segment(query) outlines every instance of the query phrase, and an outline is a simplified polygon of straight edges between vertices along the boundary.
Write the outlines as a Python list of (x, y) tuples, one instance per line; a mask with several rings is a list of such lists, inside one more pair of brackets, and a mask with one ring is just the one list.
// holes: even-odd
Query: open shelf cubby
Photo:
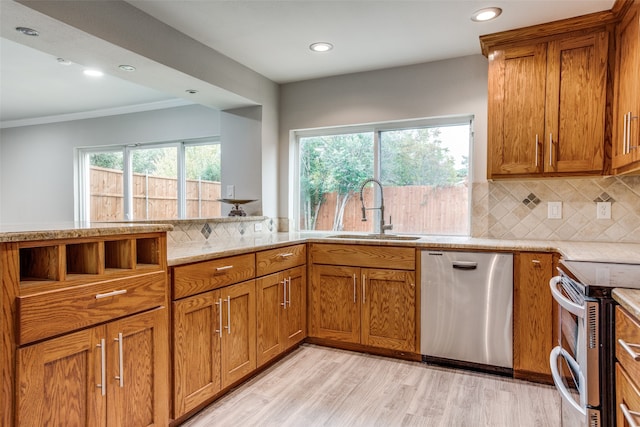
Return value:
[(105, 260), (104, 258), (105, 265), (105, 269), (131, 269), (134, 267), (133, 262), (133, 239), (121, 239), (119, 240), (108, 240), (104, 242)]
[(160, 252), (159, 239), (156, 237), (151, 237), (149, 238), (140, 238), (136, 239), (136, 263), (141, 265), (146, 264), (156, 265), (160, 265)]
[(66, 247), (66, 268), (67, 274), (98, 274), (103, 271), (101, 259), (102, 259), (100, 251), (100, 242), (85, 242), (87, 243), (67, 244)]
[(57, 281), (62, 279), (62, 272), (60, 266), (60, 248), (57, 244), (52, 246), (45, 246), (20, 248), (19, 252), (20, 266), (20, 281), (25, 283), (29, 282), (52, 281)]

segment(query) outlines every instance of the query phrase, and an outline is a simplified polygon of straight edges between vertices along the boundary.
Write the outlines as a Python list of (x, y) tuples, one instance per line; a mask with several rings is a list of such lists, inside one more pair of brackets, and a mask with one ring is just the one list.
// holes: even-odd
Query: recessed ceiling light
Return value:
[(477, 11), (471, 16), (471, 20), (477, 22), (481, 22), (491, 20), (496, 18), (502, 13), (502, 9), (497, 7), (487, 7), (489, 8), (484, 8)]
[(26, 27), (22, 27), (20, 26), (15, 28), (16, 30), (17, 31), (25, 35), (30, 36), (39, 36), (39, 32), (37, 30)]
[(101, 77), (105, 74), (101, 71), (96, 69), (86, 69), (82, 72), (86, 75), (92, 77)]
[(119, 69), (123, 71), (130, 72), (136, 71), (136, 69), (134, 66), (123, 64), (124, 65), (119, 65)]
[(192, 89), (187, 89), (185, 92), (189, 94), (194, 94), (198, 93), (198, 90)]
[(325, 42), (315, 42), (317, 43), (312, 43), (309, 47), (309, 49), (315, 52), (325, 52), (330, 50), (333, 49), (333, 45), (331, 43)]

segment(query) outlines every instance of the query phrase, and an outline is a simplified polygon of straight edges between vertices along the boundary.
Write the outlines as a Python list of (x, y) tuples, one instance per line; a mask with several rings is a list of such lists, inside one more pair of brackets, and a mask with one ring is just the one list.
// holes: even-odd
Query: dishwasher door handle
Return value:
[(473, 270), (477, 269), (478, 262), (464, 261), (455, 261), (451, 264), (454, 269), (465, 270)]

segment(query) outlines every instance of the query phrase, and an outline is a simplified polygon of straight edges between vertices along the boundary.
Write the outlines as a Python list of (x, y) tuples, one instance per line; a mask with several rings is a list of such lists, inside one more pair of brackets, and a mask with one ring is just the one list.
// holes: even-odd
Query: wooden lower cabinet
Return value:
[(640, 345), (640, 320), (618, 305), (615, 310), (615, 345), (616, 367), (616, 422), (618, 427), (634, 426), (640, 424), (640, 363), (637, 359)]
[(554, 328), (555, 322), (554, 303), (549, 286), (549, 282), (553, 275), (554, 267), (554, 261), (553, 254), (522, 252), (515, 255), (514, 312), (513, 349), (514, 353), (513, 368), (515, 377), (546, 382), (551, 382), (551, 374), (549, 360), (549, 355), (554, 345)]
[(256, 367), (256, 320), (255, 281), (252, 280), (179, 300), (173, 303), (173, 320), (174, 364), (173, 368), (174, 392), (173, 400), (174, 410), (174, 418), (178, 418), (214, 396), (223, 389), (252, 372)]
[(411, 271), (322, 265), (313, 265), (310, 292), (310, 336), (395, 350), (413, 352), (417, 351), (416, 338), (416, 302), (415, 273)]
[(17, 354), (17, 414), (16, 425), (27, 426), (62, 425), (87, 426), (166, 426), (168, 422), (168, 377), (168, 355), (167, 310), (163, 308), (131, 316), (96, 327), (72, 333), (18, 349)]
[(303, 340), (306, 335), (306, 267), (302, 266), (256, 279), (257, 304), (257, 363), (259, 367)]

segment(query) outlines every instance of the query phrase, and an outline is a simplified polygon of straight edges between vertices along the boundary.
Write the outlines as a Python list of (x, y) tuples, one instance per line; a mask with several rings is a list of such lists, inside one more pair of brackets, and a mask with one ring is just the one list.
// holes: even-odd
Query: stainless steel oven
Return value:
[(561, 272), (559, 276), (554, 277), (550, 283), (551, 291), (558, 308), (558, 345), (554, 347), (550, 355), (550, 362), (553, 380), (562, 398), (562, 427), (586, 426), (593, 427), (601, 427), (600, 382), (600, 341), (599, 336), (600, 304), (598, 300), (586, 296), (582, 285)]
[(615, 303), (611, 296), (613, 288), (640, 288), (640, 264), (604, 263), (561, 260), (559, 267), (559, 274), (551, 280), (549, 284), (557, 307), (558, 319), (556, 327), (557, 343), (550, 355), (550, 363), (554, 383), (562, 398), (561, 406), (563, 427), (585, 426), (590, 427), (612, 427), (616, 425), (615, 397), (615, 351), (614, 340), (615, 334), (614, 315)]

